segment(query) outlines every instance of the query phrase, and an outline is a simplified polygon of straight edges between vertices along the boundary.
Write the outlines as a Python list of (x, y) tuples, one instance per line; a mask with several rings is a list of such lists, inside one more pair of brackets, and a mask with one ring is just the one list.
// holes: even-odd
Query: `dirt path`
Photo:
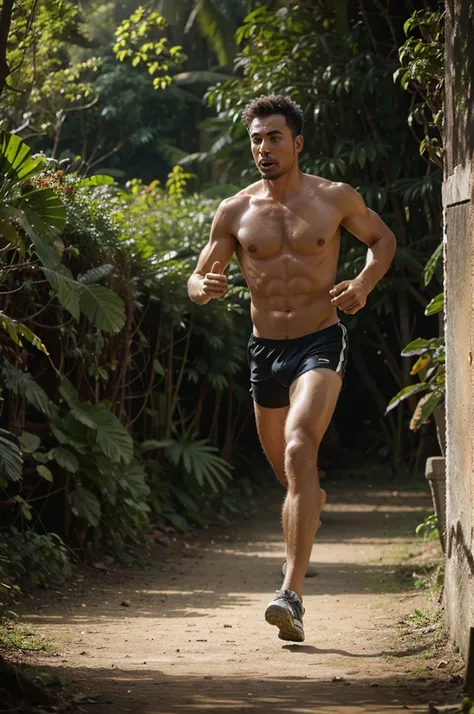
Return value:
[(183, 714), (197, 712), (234, 712), (346, 714), (428, 712), (427, 703), (452, 700), (460, 664), (446, 645), (440, 625), (433, 621), (434, 604), (425, 591), (414, 590), (412, 574), (422, 560), (434, 556), (414, 540), (414, 528), (431, 510), (427, 492), (343, 486), (327, 483), (328, 503), (311, 557), (320, 574), (306, 582), (305, 603), (306, 643), (299, 645), (284, 644), (263, 618), (264, 608), (281, 582), (278, 572), (285, 554), (279, 524), (279, 491), (261, 500), (258, 516), (215, 534), (202, 533), (168, 548), (154, 544), (151, 554), (155, 565), (146, 569), (120, 568), (88, 576), (82, 592), (64, 591), (65, 599), (52, 592), (25, 616), (26, 621), (57, 647), (56, 655), (35, 655), (34, 666), (55, 673), (73, 675), (73, 690), (98, 701), (80, 704), (90, 714)]

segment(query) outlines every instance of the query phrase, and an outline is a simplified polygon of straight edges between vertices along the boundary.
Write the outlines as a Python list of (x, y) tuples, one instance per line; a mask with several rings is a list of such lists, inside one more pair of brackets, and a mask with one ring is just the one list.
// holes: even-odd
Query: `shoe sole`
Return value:
[(294, 624), (293, 619), (286, 609), (275, 604), (268, 606), (265, 612), (265, 618), (268, 623), (279, 628), (279, 638), (286, 641), (303, 642), (305, 638), (303, 630), (297, 628)]

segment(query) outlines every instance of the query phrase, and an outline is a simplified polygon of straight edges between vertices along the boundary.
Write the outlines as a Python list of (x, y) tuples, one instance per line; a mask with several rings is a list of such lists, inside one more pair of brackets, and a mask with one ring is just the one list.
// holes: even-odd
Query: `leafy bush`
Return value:
[[(55, 529), (91, 554), (107, 548), (123, 559), (128, 557), (127, 545), (141, 542), (151, 514), (178, 528), (225, 517), (239, 507), (247, 508), (254, 489), (231, 483), (232, 461), (252, 410), (248, 389), (238, 382), (245, 361), (249, 321), (247, 312), (248, 294), (235, 264), (231, 266), (229, 298), (200, 311), (187, 297), (186, 280), (207, 237), (217, 202), (186, 195), (186, 185), (191, 176), (178, 166), (170, 173), (165, 191), (156, 181), (146, 187), (136, 179), (120, 190), (109, 177), (96, 175), (86, 179), (38, 158), (28, 164), (29, 149), (22, 141), (4, 139), (4, 155), (16, 157), (11, 164), (22, 197), (22, 166), (35, 171), (27, 176), (49, 210), (61, 217), (61, 223), (47, 225), (35, 219), (33, 233), (8, 213), (11, 197), (4, 193), (5, 220), (16, 230), (29, 259), (22, 262), (18, 242), (9, 244), (13, 261), (2, 265), (4, 285), (18, 297), (10, 303), (3, 343), (4, 429), (0, 437), (0, 486), (7, 498), (7, 524), (20, 520), (31, 529), (51, 513), (59, 497), (63, 505), (55, 519)], [(49, 282), (30, 279), (43, 273)], [(22, 339), (28, 339), (33, 348), (25, 350)]]
[(59, 585), (72, 576), (74, 568), (72, 554), (58, 535), (53, 533), (47, 534), (40, 534), (30, 530), (21, 531), (14, 527), (7, 533), (0, 534), (0, 576), (4, 590), (10, 589), (13, 583), (21, 583), (27, 581), (40, 585)]

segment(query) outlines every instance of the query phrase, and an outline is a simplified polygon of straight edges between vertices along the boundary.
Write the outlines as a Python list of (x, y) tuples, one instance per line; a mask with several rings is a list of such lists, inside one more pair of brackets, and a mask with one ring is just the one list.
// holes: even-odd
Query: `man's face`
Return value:
[(268, 180), (274, 180), (286, 173), (296, 164), (298, 155), (303, 147), (303, 137), (299, 135), (295, 137), (286, 122), (286, 118), (281, 114), (274, 114), (267, 117), (254, 119), (249, 129), (253, 157), (262, 178)]

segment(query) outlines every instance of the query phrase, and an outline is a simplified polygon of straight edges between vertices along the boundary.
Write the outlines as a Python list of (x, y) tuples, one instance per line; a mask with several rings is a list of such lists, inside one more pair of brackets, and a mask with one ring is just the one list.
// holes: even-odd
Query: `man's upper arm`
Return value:
[(348, 185), (344, 184), (340, 187), (339, 205), (343, 214), (342, 225), (356, 237), (361, 241), (370, 247), (374, 243), (387, 234), (393, 235), (391, 231), (378, 214), (367, 207), (364, 200), (360, 194)]
[(221, 272), (223, 272), (230, 262), (236, 247), (236, 239), (232, 232), (235, 211), (232, 211), (228, 201), (224, 200), (219, 206), (214, 217), (211, 228), (209, 240), (201, 252), (195, 269), (193, 274), (198, 274), (203, 276), (209, 272), (214, 262), (218, 260), (221, 264)]

